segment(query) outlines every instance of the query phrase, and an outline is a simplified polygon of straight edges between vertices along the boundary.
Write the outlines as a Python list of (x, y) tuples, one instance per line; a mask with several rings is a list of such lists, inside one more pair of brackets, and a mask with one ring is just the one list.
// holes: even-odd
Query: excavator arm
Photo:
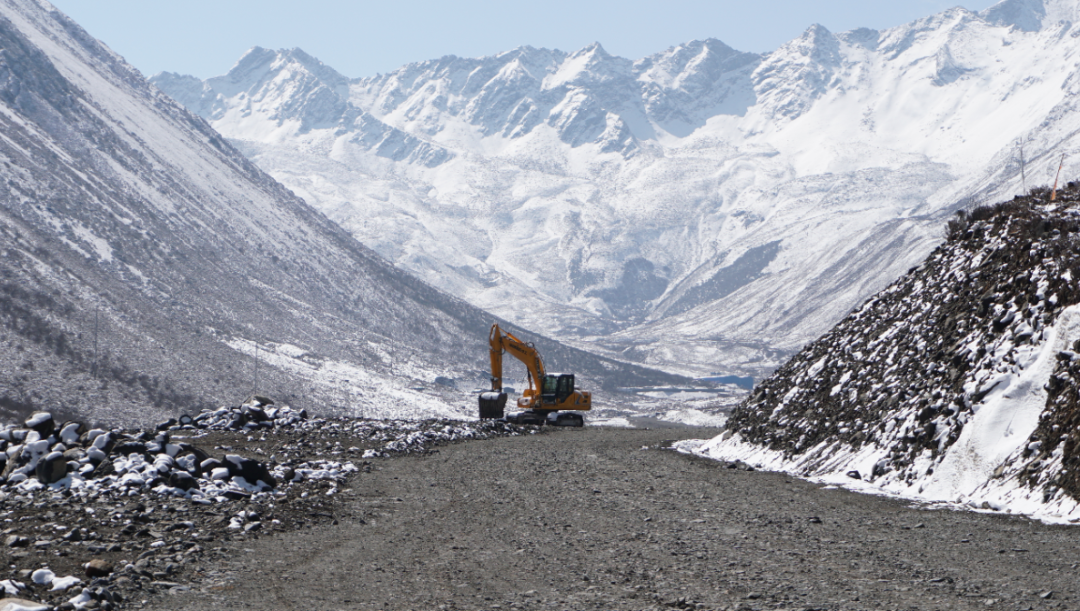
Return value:
[(496, 322), (492, 327), (489, 336), (491, 369), (492, 375), (492, 392), (502, 392), (502, 354), (508, 353), (516, 358), (527, 367), (529, 379), (529, 388), (523, 395), (528, 396), (538, 395), (540, 391), (539, 386), (545, 374), (545, 369), (538, 351), (532, 346), (519, 339), (512, 334), (502, 332), (499, 326)]

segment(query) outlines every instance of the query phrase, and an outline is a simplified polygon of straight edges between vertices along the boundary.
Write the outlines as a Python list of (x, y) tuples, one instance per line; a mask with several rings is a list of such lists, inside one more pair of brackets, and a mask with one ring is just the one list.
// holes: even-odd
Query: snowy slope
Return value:
[(951, 238), (922, 264), (861, 306), (756, 388), (751, 397), (733, 411), (725, 434), (709, 442), (686, 444), (683, 449), (718, 459), (744, 461), (758, 466), (818, 478), (867, 491), (986, 509), (1030, 514), (1054, 521), (1080, 521), (1080, 440), (1077, 436), (1080, 329), (1080, 213), (1075, 208), (1080, 197), (1080, 183), (1070, 183), (1062, 205), (1049, 203), (1050, 192), (975, 210), (970, 217), (953, 220)]
[(486, 58), (444, 57), (373, 77), (348, 80), (299, 51), (251, 50), (228, 75), (203, 82), (167, 73), (153, 78), (157, 85), (203, 116), (251, 159), (383, 256), (453, 294), (530, 327), (625, 358), (694, 373), (725, 371), (762, 375), (827, 328), (858, 303), (924, 257), (941, 240), (940, 224), (972, 196), (988, 201), (1022, 191), (1016, 141), (1026, 137), (1028, 187), (1053, 181), (1048, 172), (1080, 126), (1073, 125), (1080, 29), (1075, 0), (1007, 0), (979, 14), (958, 7), (890, 30), (833, 33), (818, 25), (766, 56), (739, 52), (716, 40), (694, 41), (636, 61), (611, 56), (598, 43), (572, 53), (524, 47)]
[[(2, 0), (0, 4), (0, 331), (0, 410), (13, 413), (41, 407), (101, 422), (146, 420), (207, 405), (236, 404), (254, 389), (310, 410), (400, 417), (473, 416), (475, 398), (467, 391), (486, 376), (486, 335), (494, 317), (395, 268), (255, 166), (220, 137), (208, 124), (150, 85), (130, 66), (43, 0)], [(616, 386), (632, 380), (660, 382), (666, 377), (603, 360), (524, 332), (541, 347), (551, 366), (579, 371), (585, 384)], [(305, 116), (317, 130), (336, 109), (318, 88), (280, 117)], [(411, 138), (388, 129), (375, 149), (388, 152), (395, 137), (406, 147)], [(420, 146), (401, 160), (416, 161), (438, 149)], [(246, 68), (252, 76), (264, 67), (256, 61)], [(333, 79), (330, 71), (321, 71), (320, 82)]]

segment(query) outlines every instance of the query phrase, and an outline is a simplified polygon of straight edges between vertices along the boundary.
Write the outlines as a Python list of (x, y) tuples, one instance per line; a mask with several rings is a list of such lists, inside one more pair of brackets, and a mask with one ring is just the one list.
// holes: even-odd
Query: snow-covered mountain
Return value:
[[(255, 166), (202, 120), (149, 84), (124, 61), (43, 0), (0, 0), (0, 291), (0, 411), (17, 413), (42, 408), (100, 422), (142, 421), (207, 405), (236, 404), (254, 389), (313, 411), (401, 417), (475, 415), (475, 397), (467, 391), (486, 376), (488, 328), (494, 317), (395, 268)], [(671, 381), (671, 377), (595, 357), (523, 332), (540, 346), (550, 366), (578, 371), (586, 384), (610, 386)], [(376, 138), (364, 122), (386, 131), (376, 150), (390, 155), (394, 137), (416, 154), (395, 157), (405, 162), (438, 164), (439, 149), (357, 113), (357, 132)], [(281, 114), (308, 118), (316, 130), (335, 117), (334, 100), (316, 91)]]
[[(1006, 0), (978, 14), (958, 7), (884, 32), (864, 29), (836, 34), (816, 25), (770, 54), (741, 53), (716, 40), (694, 41), (636, 61), (608, 55), (598, 43), (573, 53), (525, 47), (477, 60), (450, 56), (369, 78), (348, 79), (300, 51), (250, 50), (229, 74), (204, 81), (167, 73), (152, 78), (159, 87), (205, 118), (253, 161), (382, 255), (443, 289), (528, 327), (595, 347), (619, 357), (697, 374), (718, 371), (759, 375), (823, 332), (860, 302), (924, 257), (942, 239), (941, 224), (958, 207), (1023, 191), (1017, 140), (1025, 140), (1027, 187), (1051, 182), (1061, 154), (1074, 148), (1080, 21), (1076, 0)], [(1066, 157), (1066, 175), (1080, 171), (1080, 159)]]
[(754, 389), (753, 394), (732, 412), (724, 434), (710, 441), (683, 444), (682, 449), (711, 457), (809, 476), (871, 492), (1000, 511), (1029, 514), (1053, 521), (1080, 521), (1080, 315), (1080, 211), (1080, 183), (1072, 182), (1053, 201), (1050, 189), (957, 216), (950, 223), (950, 238), (921, 264), (861, 306)]

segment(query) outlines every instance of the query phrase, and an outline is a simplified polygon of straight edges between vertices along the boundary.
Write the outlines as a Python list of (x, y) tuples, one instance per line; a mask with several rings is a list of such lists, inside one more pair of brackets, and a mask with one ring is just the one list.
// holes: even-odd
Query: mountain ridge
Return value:
[[(212, 124), (261, 166), (385, 257), (441, 288), (526, 326), (550, 329), (553, 335), (581, 346), (595, 346), (612, 356), (632, 354), (643, 363), (701, 376), (716, 371), (761, 376), (935, 247), (948, 216), (971, 200), (994, 201), (1023, 191), (1015, 141), (1029, 137), (1029, 163), (1047, 164), (1054, 134), (1071, 133), (1072, 89), (1056, 87), (1077, 66), (1074, 38), (1057, 36), (1077, 29), (1056, 19), (1072, 11), (1068, 2), (1009, 0), (978, 14), (959, 7), (884, 31), (862, 29), (836, 34), (819, 25), (769, 54), (741, 53), (714, 39), (688, 42), (638, 60), (616, 58), (594, 44), (572, 53), (524, 47), (486, 58), (445, 58), (409, 64), (394, 72), (349, 81), (349, 103), (383, 125), (445, 152), (420, 162), (383, 157), (351, 142), (347, 126), (298, 134), (258, 116), (216, 119)], [(739, 275), (740, 259), (779, 241), (775, 256), (757, 273)], [(1030, 14), (1040, 14), (1037, 31), (1015, 26)], [(694, 309), (673, 305), (689, 292), (698, 295)], [(266, 116), (287, 102), (279, 98), (259, 107)], [(1040, 166), (1036, 184), (1050, 183)]]

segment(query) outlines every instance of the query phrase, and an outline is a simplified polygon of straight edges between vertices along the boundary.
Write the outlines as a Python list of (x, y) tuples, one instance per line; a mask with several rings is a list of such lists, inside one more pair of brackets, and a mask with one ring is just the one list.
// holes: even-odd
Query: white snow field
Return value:
[[(205, 118), (253, 161), (383, 256), (429, 282), (525, 327), (613, 356), (687, 374), (736, 373), (760, 377), (924, 256), (941, 240), (943, 219), (961, 205), (1003, 198), (1050, 181), (1064, 152), (1066, 178), (1080, 174), (1076, 137), (1080, 16), (1074, 0), (1006, 0), (978, 14), (959, 7), (889, 30), (833, 33), (818, 25), (768, 55), (741, 53), (714, 39), (689, 42), (635, 61), (609, 55), (598, 43), (572, 53), (527, 47), (484, 58), (443, 57), (372, 77), (349, 79), (301, 51), (250, 50), (227, 75), (204, 81), (165, 72), (151, 79), (164, 91)], [(1024, 141), (1026, 186), (1021, 177), (1018, 141)]]

